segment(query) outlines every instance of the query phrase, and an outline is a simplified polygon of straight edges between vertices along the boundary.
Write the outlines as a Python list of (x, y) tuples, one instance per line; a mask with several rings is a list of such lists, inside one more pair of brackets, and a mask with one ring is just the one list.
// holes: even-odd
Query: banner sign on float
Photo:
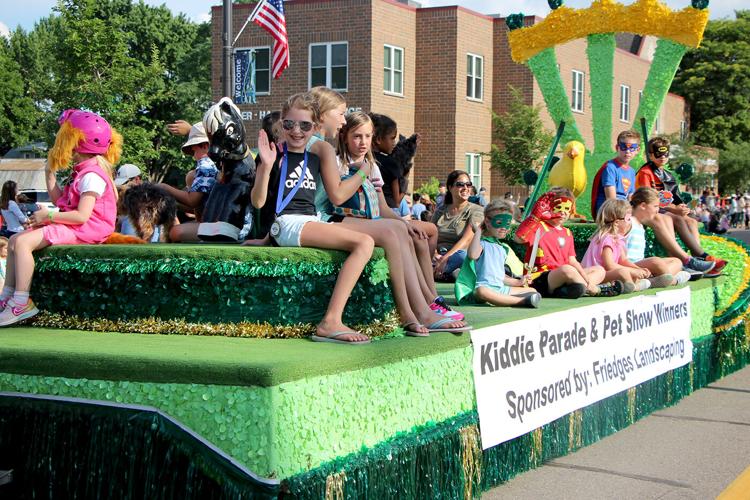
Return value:
[(483, 450), (529, 432), (562, 416), (686, 364), (692, 360), (690, 287), (587, 306), (472, 331), (474, 379)]

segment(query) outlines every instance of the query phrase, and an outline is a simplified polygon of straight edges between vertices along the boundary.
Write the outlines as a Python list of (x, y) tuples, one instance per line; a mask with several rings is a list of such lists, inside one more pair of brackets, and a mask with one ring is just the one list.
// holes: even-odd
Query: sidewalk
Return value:
[[(539, 468), (520, 475), (508, 482), (485, 493), (483, 499), (536, 499), (543, 498), (566, 499), (697, 499), (714, 498), (730, 485), (750, 464), (750, 366), (697, 391), (674, 406), (656, 412), (627, 428), (573, 454), (553, 460)], [(750, 491), (745, 491), (739, 498), (750, 498)]]

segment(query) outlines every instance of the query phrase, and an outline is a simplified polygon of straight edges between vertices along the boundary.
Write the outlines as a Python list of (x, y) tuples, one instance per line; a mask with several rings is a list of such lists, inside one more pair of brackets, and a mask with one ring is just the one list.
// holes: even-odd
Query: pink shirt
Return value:
[(100, 167), (95, 157), (75, 165), (70, 181), (63, 190), (61, 197), (57, 200), (56, 204), (61, 211), (77, 210), (81, 195), (79, 184), (87, 173), (93, 173), (101, 177), (108, 185), (103, 194), (97, 198), (91, 215), (87, 222), (80, 225), (67, 225), (73, 231), (78, 239), (86, 243), (101, 243), (114, 232), (117, 209), (113, 182), (109, 175)]
[(602, 256), (604, 248), (611, 248), (612, 252), (612, 256), (615, 263), (619, 262), (620, 258), (626, 251), (624, 242), (622, 237), (607, 234), (602, 236), (595, 236), (590, 243), (582, 261), (583, 268), (599, 265), (604, 266)]

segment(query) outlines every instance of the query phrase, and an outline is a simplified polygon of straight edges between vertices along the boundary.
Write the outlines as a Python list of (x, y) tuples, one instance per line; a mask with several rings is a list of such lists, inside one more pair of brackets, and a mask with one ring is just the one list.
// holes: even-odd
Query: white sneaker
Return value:
[(649, 289), (651, 286), (651, 282), (647, 279), (641, 279), (637, 282), (636, 286), (636, 290), (639, 291), (643, 291)]
[[(648, 279), (651, 288), (661, 288), (670, 286), (674, 282), (675, 278), (672, 274), (663, 274), (658, 276), (652, 277)], [(688, 278), (689, 280), (689, 273)]]
[(36, 315), (39, 311), (30, 298), (26, 304), (21, 306), (17, 304), (11, 299), (7, 302), (6, 308), (0, 313), (0, 326), (6, 326), (11, 325), (32, 317)]
[(688, 282), (691, 278), (691, 273), (690, 273), (686, 271), (679, 271), (674, 277), (675, 281), (675, 285), (681, 285)]

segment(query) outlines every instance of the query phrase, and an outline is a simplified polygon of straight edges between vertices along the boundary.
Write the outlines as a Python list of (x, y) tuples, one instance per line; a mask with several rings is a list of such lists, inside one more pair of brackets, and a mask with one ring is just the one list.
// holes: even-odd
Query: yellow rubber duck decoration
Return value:
[[(549, 174), (548, 181), (550, 186), (559, 186), (569, 188), (572, 192), (575, 199), (585, 191), (587, 183), (587, 174), (584, 162), (585, 154), (585, 147), (581, 142), (575, 141), (571, 141), (564, 145), (562, 159), (554, 165)], [(586, 218), (577, 213), (574, 206), (570, 218)]]

